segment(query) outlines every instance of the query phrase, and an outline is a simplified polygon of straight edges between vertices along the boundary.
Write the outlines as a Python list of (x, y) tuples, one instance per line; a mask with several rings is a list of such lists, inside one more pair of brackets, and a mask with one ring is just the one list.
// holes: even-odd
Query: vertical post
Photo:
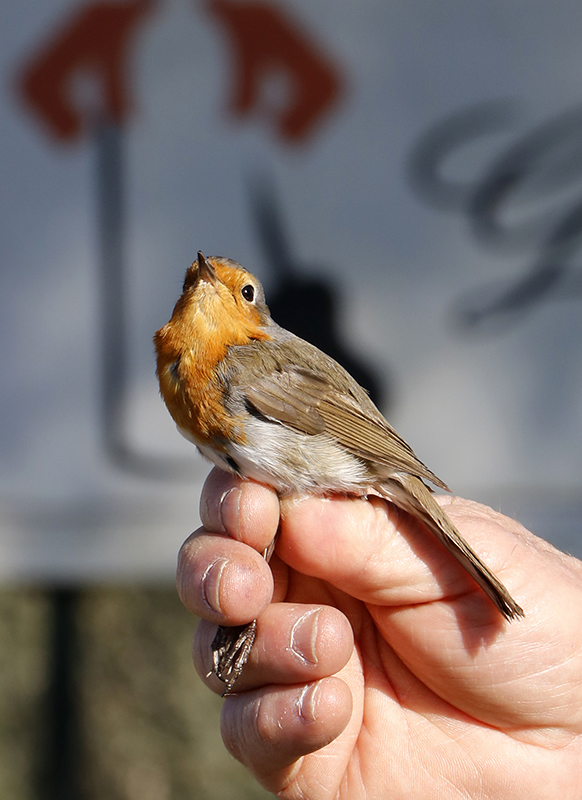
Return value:
[(124, 199), (123, 140), (122, 125), (103, 120), (95, 125), (96, 155), (97, 224), (100, 294), (101, 374), (101, 418), (105, 449), (115, 463), (124, 463), (127, 455), (124, 443), (124, 399), (128, 362), (125, 313), (124, 256), (124, 228), (125, 216)]

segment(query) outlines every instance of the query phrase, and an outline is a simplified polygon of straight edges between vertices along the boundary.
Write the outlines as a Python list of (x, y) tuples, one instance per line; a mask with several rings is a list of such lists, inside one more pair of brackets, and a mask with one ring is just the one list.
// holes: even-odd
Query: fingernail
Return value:
[(224, 492), (220, 499), (219, 506), (219, 518), (224, 531), (238, 539), (239, 523), (240, 499), (241, 492), (239, 487), (232, 487)]
[(227, 559), (220, 558), (210, 564), (202, 576), (202, 588), (203, 598), (210, 609), (218, 613), (222, 613), (220, 601), (220, 585), (223, 571), (227, 563)]
[(318, 663), (316, 647), (318, 628), (318, 619), (321, 609), (313, 609), (302, 615), (294, 624), (291, 631), (291, 640), (290, 645), (291, 649), (300, 659), (303, 663), (314, 665)]
[(297, 708), (299, 716), (306, 722), (313, 722), (317, 719), (316, 708), (316, 702), (319, 685), (319, 683), (307, 685), (301, 692), (297, 701)]

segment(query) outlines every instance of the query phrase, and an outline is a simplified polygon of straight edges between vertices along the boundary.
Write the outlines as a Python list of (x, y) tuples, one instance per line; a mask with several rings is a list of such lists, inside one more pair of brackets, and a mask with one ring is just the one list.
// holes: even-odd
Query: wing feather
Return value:
[(392, 471), (402, 471), (424, 479), (446, 490), (447, 486), (418, 459), (410, 447), (387, 422), (360, 386), (338, 365), (332, 362), (342, 373), (342, 381), (330, 381), (304, 366), (298, 366), (287, 360), (279, 370), (267, 370), (254, 373), (252, 384), (237, 387), (243, 392), (246, 401), (260, 414), (267, 418), (308, 434), (328, 434), (355, 456)]

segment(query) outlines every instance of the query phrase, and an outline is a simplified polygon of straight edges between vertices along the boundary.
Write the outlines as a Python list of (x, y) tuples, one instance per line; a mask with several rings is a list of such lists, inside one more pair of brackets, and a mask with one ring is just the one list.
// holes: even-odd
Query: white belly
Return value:
[(364, 463), (347, 452), (328, 436), (303, 434), (278, 424), (251, 418), (245, 426), (246, 445), (229, 444), (227, 448), (228, 453), (235, 462), (241, 475), (272, 486), (282, 493), (296, 492), (360, 492), (370, 485), (370, 476)]

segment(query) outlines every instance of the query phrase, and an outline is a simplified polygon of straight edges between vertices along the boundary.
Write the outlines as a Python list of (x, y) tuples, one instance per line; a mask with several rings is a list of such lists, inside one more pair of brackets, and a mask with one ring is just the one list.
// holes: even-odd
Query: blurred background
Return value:
[(381, 0), (144, 0), (100, 2), (85, 0), (4, 0), (0, 30), (2, 79), (0, 325), (2, 331), (0, 461), (0, 795), (13, 798), (257, 798), (264, 795), (222, 749), (217, 728), (221, 701), (202, 692), (189, 661), (194, 621), (180, 606), (173, 587), (176, 551), (198, 523), (198, 494), (209, 467), (177, 433), (158, 395), (151, 335), (168, 319), (196, 250), (237, 259), (263, 281), (274, 318), (337, 357), (368, 388), (392, 424), (454, 492), (493, 505), (561, 548), (581, 557), (582, 499), (582, 97), (580, 93), (582, 6), (575, 2)]

